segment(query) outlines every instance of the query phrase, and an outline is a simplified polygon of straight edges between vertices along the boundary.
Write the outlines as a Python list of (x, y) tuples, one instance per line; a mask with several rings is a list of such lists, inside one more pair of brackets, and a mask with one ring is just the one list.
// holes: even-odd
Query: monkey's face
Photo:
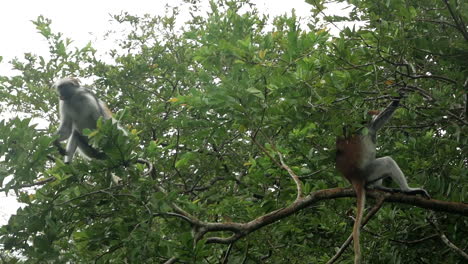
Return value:
[(72, 78), (66, 78), (56, 82), (54, 85), (61, 100), (69, 100), (76, 92), (80, 87), (80, 85), (79, 80)]
[(70, 84), (64, 84), (57, 87), (57, 91), (61, 100), (67, 100), (71, 98), (77, 89), (78, 88)]

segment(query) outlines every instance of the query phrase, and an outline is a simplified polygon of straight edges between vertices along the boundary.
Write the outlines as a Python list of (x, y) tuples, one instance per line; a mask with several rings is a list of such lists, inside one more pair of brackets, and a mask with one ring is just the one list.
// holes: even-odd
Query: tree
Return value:
[[(26, 263), (56, 262), (61, 263), (325, 263), (335, 256), (350, 264), (352, 249), (336, 252), (350, 234), (353, 222), (354, 193), (334, 168), (334, 142), (345, 124), (359, 126), (367, 111), (384, 107), (400, 90), (406, 94), (403, 104), (379, 137), (380, 155), (392, 155), (407, 175), (411, 186), (424, 186), (434, 198), (429, 200), (416, 196), (369, 191), (368, 221), (362, 237), (363, 255), (366, 263), (463, 263), (468, 234), (467, 177), (467, 66), (468, 44), (466, 3), (445, 0), (349, 1), (354, 7), (347, 17), (323, 16), (325, 1), (307, 1), (315, 6), (306, 31), (294, 15), (275, 17), (273, 23), (245, 1), (213, 1), (207, 16), (197, 14), (198, 1), (191, 1), (193, 19), (180, 30), (176, 26), (177, 10), (164, 17), (116, 15), (115, 20), (132, 28), (110, 53), (112, 63), (101, 59), (91, 44), (81, 49), (71, 49), (71, 40), (52, 30), (50, 20), (40, 16), (34, 23), (50, 45), (50, 59), (29, 53), (11, 63), (20, 73), (15, 77), (0, 76), (0, 95), (5, 106), (51, 122), (48, 131), (38, 131), (26, 118), (0, 122), (1, 191), (14, 191), (25, 205), (0, 230), (0, 242), (6, 252), (19, 253), (27, 258)], [(64, 76), (79, 76), (95, 88), (95, 92), (117, 112), (117, 116), (130, 132), (127, 139), (119, 136), (111, 122), (100, 122), (97, 130), (89, 133), (93, 143), (112, 157), (104, 161), (76, 159), (71, 165), (65, 165), (51, 143), (57, 125), (56, 96), (49, 87), (53, 80)], [(338, 36), (329, 35), (324, 22), (333, 24), (344, 21), (365, 21), (363, 28), (344, 28)], [(111, 184), (110, 172), (122, 178), (121, 184)], [(22, 189), (36, 185), (36, 193), (28, 194)], [(13, 175), (7, 183), (4, 178)]]

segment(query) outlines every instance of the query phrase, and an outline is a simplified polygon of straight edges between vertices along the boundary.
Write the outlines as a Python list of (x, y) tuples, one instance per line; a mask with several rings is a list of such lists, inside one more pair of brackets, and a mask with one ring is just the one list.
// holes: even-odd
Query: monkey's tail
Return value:
[(78, 148), (79, 146), (79, 151), (89, 158), (100, 159), (98, 160), (103, 160), (107, 158), (106, 154), (97, 150), (91, 146), (90, 147), (89, 141), (87, 136), (82, 135), (76, 131), (74, 131), (74, 136), (76, 136), (78, 140), (77, 139)]
[(361, 262), (361, 258), (360, 235), (360, 231), (366, 199), (365, 183), (363, 182), (357, 181), (359, 182), (353, 182), (353, 187), (356, 193), (357, 199), (357, 209), (355, 222), (353, 228), (353, 232), (354, 248), (355, 258), (354, 263), (356, 264), (360, 264)]

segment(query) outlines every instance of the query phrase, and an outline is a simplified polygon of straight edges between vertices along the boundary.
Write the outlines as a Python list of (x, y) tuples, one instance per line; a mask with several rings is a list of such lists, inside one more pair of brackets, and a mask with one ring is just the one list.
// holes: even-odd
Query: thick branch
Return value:
[[(207, 238), (207, 243), (214, 243), (229, 244), (263, 227), (278, 221), (318, 202), (324, 200), (347, 197), (355, 197), (354, 190), (347, 188), (334, 188), (315, 192), (301, 199), (297, 200), (288, 206), (274, 211), (259, 217), (247, 223), (218, 223), (198, 222), (198, 230), (200, 237), (210, 232), (223, 231), (231, 231), (233, 235), (226, 237), (211, 237)], [(376, 190), (369, 190), (366, 195), (370, 198), (378, 199), (385, 194), (385, 201), (389, 202), (407, 204), (431, 210), (457, 214), (468, 216), (468, 204), (443, 201), (432, 199), (427, 199), (420, 197), (397, 193), (391, 194)]]
[(431, 199), (425, 199), (418, 196), (407, 195), (399, 193), (395, 193), (386, 199), (387, 202), (400, 203), (417, 206), (418, 207), (431, 210), (457, 214), (468, 216), (468, 204), (446, 201)]

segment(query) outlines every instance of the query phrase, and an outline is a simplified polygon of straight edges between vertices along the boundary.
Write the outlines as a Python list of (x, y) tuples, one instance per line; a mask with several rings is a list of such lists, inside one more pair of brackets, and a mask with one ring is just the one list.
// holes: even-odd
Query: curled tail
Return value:
[(355, 264), (359, 264), (361, 263), (361, 259), (360, 236), (360, 229), (362, 221), (364, 208), (365, 206), (366, 193), (365, 189), (364, 184), (363, 182), (353, 182), (353, 187), (356, 193), (357, 199), (357, 209), (355, 221), (353, 228), (353, 232), (354, 248), (355, 258), (354, 262)]

